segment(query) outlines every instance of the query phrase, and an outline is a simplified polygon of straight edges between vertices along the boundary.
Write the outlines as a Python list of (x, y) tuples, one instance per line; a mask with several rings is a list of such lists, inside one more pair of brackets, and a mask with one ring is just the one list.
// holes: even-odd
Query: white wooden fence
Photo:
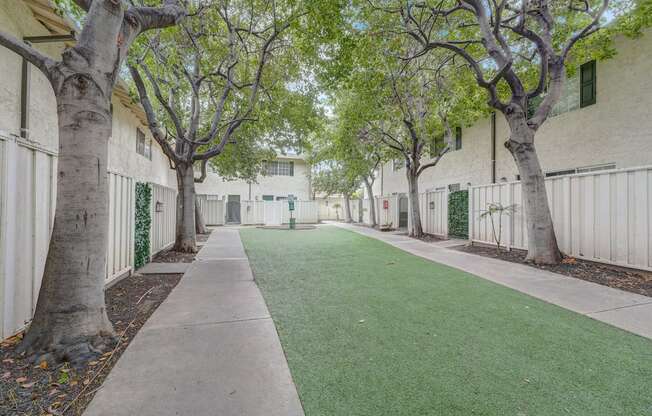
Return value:
[(56, 202), (56, 153), (17, 138), (0, 135), (0, 331), (3, 339), (21, 329), (31, 317), (36, 304), (46, 258), (54, 216), (54, 209)]
[[(448, 237), (448, 190), (442, 190), (440, 191), (427, 192), (419, 195), (419, 207), (423, 231), (428, 234), (437, 235), (435, 236), (446, 238)], [(409, 214), (408, 216), (408, 223), (411, 223)]]
[(107, 283), (128, 273), (132, 270), (134, 258), (135, 198), (135, 183), (133, 178), (115, 173), (109, 171), (108, 175), (109, 191), (109, 221), (107, 255)]
[(390, 225), (396, 229), (399, 225), (399, 195), (391, 195), (393, 196), (376, 197), (376, 208), (377, 216), (376, 214), (377, 221), (380, 226), (392, 224)]
[(206, 225), (224, 225), (225, 221), (224, 200), (219, 199), (217, 195), (197, 195), (201, 212), (203, 216)]
[(150, 248), (151, 256), (162, 250), (167, 248), (174, 243), (175, 238), (176, 220), (176, 206), (177, 190), (172, 188), (163, 186), (158, 184), (150, 183), (152, 190), (151, 215)]
[[(563, 253), (584, 259), (644, 269), (652, 270), (652, 166), (638, 168), (624, 169), (556, 177), (546, 179), (547, 192), (559, 246)], [(494, 244), (489, 217), (479, 218), (489, 203), (499, 202), (505, 205), (516, 204), (516, 212), (509, 218), (503, 217), (502, 229), (504, 244), (509, 247), (527, 249), (527, 238), (522, 195), (520, 182), (473, 186), (469, 191), (469, 238), (473, 241)]]
[[(0, 337), (5, 338), (22, 329), (32, 317), (38, 297), (53, 224), (56, 201), (56, 153), (20, 139), (0, 134)], [(109, 223), (107, 247), (106, 283), (110, 282), (123, 275), (132, 271), (134, 258), (135, 198), (135, 182), (133, 178), (110, 172), (108, 174), (109, 192)], [(152, 255), (174, 240), (175, 206), (176, 191), (153, 184), (153, 208), (156, 200), (162, 200), (165, 211), (152, 214)]]
[[(290, 214), (288, 200), (277, 201), (249, 200), (240, 201), (240, 225), (279, 225), (289, 223)], [(200, 205), (200, 209), (207, 225), (223, 225), (225, 221), (224, 200), (220, 199), (215, 195), (199, 195)], [(318, 202), (310, 200), (295, 200), (295, 209), (292, 214), (297, 223), (317, 223), (319, 219), (318, 212)]]

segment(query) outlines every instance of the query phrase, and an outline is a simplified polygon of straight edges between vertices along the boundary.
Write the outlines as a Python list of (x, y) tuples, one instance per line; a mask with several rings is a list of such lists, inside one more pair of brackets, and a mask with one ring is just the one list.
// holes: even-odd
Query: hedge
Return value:
[(448, 206), (448, 219), (449, 235), (451, 236), (463, 238), (468, 238), (468, 190), (457, 191), (449, 193)]
[(150, 184), (137, 182), (135, 189), (136, 196), (135, 203), (135, 252), (134, 263), (137, 270), (149, 261), (150, 253), (150, 238), (151, 216), (151, 206), (152, 190)]

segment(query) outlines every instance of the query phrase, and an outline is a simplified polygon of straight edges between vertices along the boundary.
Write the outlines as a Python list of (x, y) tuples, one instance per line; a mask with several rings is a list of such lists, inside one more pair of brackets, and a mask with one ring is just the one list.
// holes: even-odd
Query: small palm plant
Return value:
[[(509, 205), (505, 206), (499, 202), (497, 203), (488, 203), (487, 210), (480, 215), (480, 218), (483, 218), (487, 216), (490, 218), (493, 236), (495, 241), (497, 245), (497, 252), (500, 253), (501, 246), (502, 230), (502, 218), (504, 214), (508, 216), (516, 211), (516, 204)], [(498, 225), (497, 230), (496, 227), (496, 220)], [(497, 221), (495, 218), (497, 215)]]

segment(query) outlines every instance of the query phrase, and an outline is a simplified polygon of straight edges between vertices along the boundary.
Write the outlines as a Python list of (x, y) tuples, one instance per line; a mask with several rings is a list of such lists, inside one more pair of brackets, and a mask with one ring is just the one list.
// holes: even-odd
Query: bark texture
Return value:
[(351, 203), (349, 194), (344, 196), (345, 214), (345, 223), (349, 223), (353, 222), (351, 211)]
[(368, 179), (364, 177), (364, 181), (370, 203), (369, 206), (370, 213), (369, 214), (370, 222), (372, 227), (376, 227), (377, 225), (375, 206), (375, 202), (373, 193), (373, 189), (372, 185)]
[(424, 235), (422, 226), (419, 205), (419, 200), (418, 177), (416, 174), (409, 169), (407, 169), (408, 191), (408, 209), (410, 222), (409, 227), (409, 236), (417, 238), (421, 238)]
[(175, 243), (172, 250), (177, 251), (191, 253), (197, 252), (196, 243), (195, 204), (196, 197), (195, 192), (195, 187), (194, 172), (192, 164), (186, 165), (181, 164), (177, 166), (176, 172), (178, 191), (177, 199), (176, 220), (176, 232)]
[(195, 217), (196, 233), (199, 234), (207, 234), (208, 232), (207, 228), (206, 227), (203, 215), (200, 209), (199, 200), (197, 196), (195, 196)]
[(57, 96), (60, 149), (58, 160), (57, 198), (54, 224), (41, 288), (33, 321), (21, 346), (28, 354), (35, 354), (38, 361), (45, 359), (53, 361), (68, 360), (74, 362), (83, 361), (98, 353), (112, 342), (113, 329), (106, 313), (103, 288), (105, 283), (108, 222), (108, 200), (107, 167), (108, 142), (111, 132), (111, 117), (106, 89), (100, 88), (91, 78), (78, 73), (66, 78)]
[(534, 132), (529, 132), (526, 126), (512, 127), (512, 137), (504, 144), (512, 155), (518, 168), (521, 179), (521, 183), (524, 200), (524, 205), (528, 243), (528, 252), (526, 260), (539, 264), (558, 264), (562, 258), (557, 242), (547, 196), (544, 177), (534, 145)]

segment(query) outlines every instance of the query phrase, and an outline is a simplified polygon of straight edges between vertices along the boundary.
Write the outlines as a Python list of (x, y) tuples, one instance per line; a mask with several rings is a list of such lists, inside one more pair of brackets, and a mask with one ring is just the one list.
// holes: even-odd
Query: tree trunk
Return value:
[(108, 318), (105, 307), (104, 291), (108, 230), (108, 177), (107, 172), (108, 142), (112, 128), (109, 100), (83, 73), (66, 77), (57, 95), (59, 134), (59, 146), (56, 206), (54, 224), (34, 318), (20, 348), (37, 360), (57, 361), (66, 360), (76, 364), (98, 354), (114, 341), (113, 328)]
[(558, 264), (561, 260), (561, 255), (556, 239), (546, 191), (544, 177), (534, 144), (534, 133), (528, 127), (514, 126), (510, 123), (511, 129), (511, 139), (504, 143), (514, 158), (520, 174), (524, 203), (528, 241), (528, 252), (526, 260), (539, 264)]
[(372, 186), (368, 179), (364, 177), (365, 188), (366, 186), (368, 196), (370, 201), (369, 208), (370, 212), (369, 214), (370, 222), (372, 227), (376, 227), (377, 225), (376, 215), (375, 208), (375, 204)]
[(178, 190), (176, 216), (176, 232), (175, 243), (173, 247), (173, 251), (192, 253), (197, 252), (196, 245), (195, 208), (195, 192), (194, 173), (192, 163), (188, 164), (179, 164), (176, 169)]
[(344, 196), (345, 214), (345, 223), (349, 223), (353, 222), (351, 211), (350, 198), (349, 194)]
[(417, 238), (421, 238), (423, 235), (419, 206), (418, 177), (416, 174), (409, 169), (406, 169), (409, 188), (408, 197), (408, 213), (410, 219), (409, 236)]
[(202, 212), (201, 212), (199, 203), (199, 199), (196, 195), (195, 198), (195, 215), (196, 233), (199, 234), (206, 234), (208, 233), (203, 216)]

